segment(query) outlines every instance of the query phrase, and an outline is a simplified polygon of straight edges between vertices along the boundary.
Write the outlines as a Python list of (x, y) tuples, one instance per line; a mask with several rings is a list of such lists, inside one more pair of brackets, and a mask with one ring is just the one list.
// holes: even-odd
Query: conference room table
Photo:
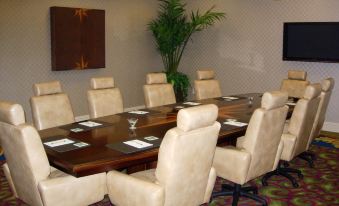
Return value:
[[(247, 126), (234, 126), (223, 123), (233, 119), (243, 123), (248, 123), (254, 110), (260, 106), (262, 94), (258, 93), (247, 93), (249, 94), (233, 95), (226, 97), (215, 98), (196, 101), (191, 101), (184, 103), (179, 103), (146, 109), (142, 109), (138, 111), (126, 112), (108, 116), (92, 119), (90, 123), (94, 122), (100, 124), (100, 126), (86, 129), (83, 125), (78, 132), (79, 122), (39, 131), (51, 166), (74, 176), (79, 177), (114, 170), (120, 170), (154, 162), (157, 158), (159, 147), (152, 147), (146, 150), (141, 150), (137, 152), (126, 153), (121, 150), (113, 149), (126, 145), (122, 143), (137, 139), (142, 140), (146, 137), (157, 137), (158, 146), (166, 132), (170, 129), (176, 126), (176, 117), (179, 110), (184, 107), (191, 107), (197, 105), (194, 103), (207, 104), (214, 104), (218, 106), (219, 110), (217, 121), (221, 122), (221, 128), (218, 140), (218, 145), (235, 144), (236, 138), (244, 135), (246, 130)], [(69, 150), (59, 151), (55, 149), (59, 147), (49, 147), (46, 143), (60, 140), (66, 138), (81, 146), (79, 147), (73, 147)], [(131, 117), (137, 117), (138, 121), (134, 130), (129, 129), (129, 124), (127, 119)]]

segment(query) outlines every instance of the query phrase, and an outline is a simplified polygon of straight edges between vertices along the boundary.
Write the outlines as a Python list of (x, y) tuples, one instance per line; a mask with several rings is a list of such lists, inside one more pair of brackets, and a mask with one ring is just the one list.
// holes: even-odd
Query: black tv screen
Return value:
[(296, 22), (294, 23), (284, 23), (283, 46), (283, 60), (298, 61), (308, 61), (331, 62), (339, 62), (339, 22)]

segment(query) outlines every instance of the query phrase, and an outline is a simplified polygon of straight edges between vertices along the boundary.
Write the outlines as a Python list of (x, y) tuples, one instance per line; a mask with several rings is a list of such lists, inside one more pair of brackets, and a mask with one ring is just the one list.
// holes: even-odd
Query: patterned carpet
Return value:
[[(291, 162), (290, 167), (301, 169), (304, 175), (304, 179), (298, 181), (299, 185), (299, 188), (293, 188), (290, 182), (283, 178), (279, 177), (274, 177), (269, 180), (269, 186), (265, 187), (261, 186), (260, 177), (248, 183), (259, 187), (259, 195), (266, 197), (267, 200), (270, 206), (290, 206), (294, 205), (307, 206), (330, 206), (339, 205), (339, 184), (336, 183), (339, 181), (339, 138), (326, 133), (326, 137), (322, 137), (315, 140), (311, 148), (311, 149), (317, 156), (315, 163), (315, 169), (309, 168), (306, 162), (297, 158)], [(25, 203), (13, 197), (3, 173), (1, 169), (0, 174), (0, 206), (13, 206), (26, 205)], [(232, 197), (220, 197), (215, 199), (214, 199), (210, 205), (212, 206), (231, 205)], [(260, 204), (242, 197), (239, 202), (239, 206), (247, 206), (258, 205)], [(93, 205), (94, 206), (110, 206), (112, 205), (107, 197), (100, 202)], [(221, 184), (228, 182), (218, 177), (214, 190), (216, 191), (220, 190)], [(1, 164), (5, 161), (1, 161), (0, 164)]]

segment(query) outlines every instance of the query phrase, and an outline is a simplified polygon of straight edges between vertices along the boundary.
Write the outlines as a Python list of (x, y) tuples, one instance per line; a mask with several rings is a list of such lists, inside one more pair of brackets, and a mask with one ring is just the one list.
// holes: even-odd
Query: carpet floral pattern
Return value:
[[(269, 181), (269, 186), (262, 187), (261, 178), (258, 178), (248, 183), (250, 184), (258, 186), (259, 194), (260, 195), (266, 198), (270, 206), (290, 206), (294, 205), (299, 206), (330, 206), (339, 205), (339, 184), (337, 183), (339, 180), (338, 173), (339, 175), (339, 138), (323, 137), (315, 140), (313, 145), (311, 146), (311, 150), (316, 154), (317, 158), (315, 161), (315, 168), (309, 168), (306, 162), (297, 158), (291, 162), (290, 167), (301, 169), (304, 176), (303, 180), (298, 180), (299, 188), (293, 188), (290, 182), (281, 177), (272, 177)], [(0, 206), (15, 206), (28, 205), (13, 197), (2, 170), (0, 170)], [(210, 205), (212, 206), (231, 205), (232, 199), (231, 197), (218, 197), (213, 200)], [(241, 197), (238, 205), (245, 206), (259, 205), (259, 204), (251, 200)], [(104, 200), (93, 205), (94, 206), (112, 206), (107, 196)], [(214, 191), (220, 190), (221, 184), (230, 183), (225, 180), (218, 178), (215, 186)], [(0, 164), (4, 162), (3, 160)]]

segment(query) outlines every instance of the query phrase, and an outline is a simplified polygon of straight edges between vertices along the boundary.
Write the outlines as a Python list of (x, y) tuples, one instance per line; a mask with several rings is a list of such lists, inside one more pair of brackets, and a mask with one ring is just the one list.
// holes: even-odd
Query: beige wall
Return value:
[[(142, 86), (145, 81), (145, 74), (150, 71), (160, 71), (162, 65), (154, 46), (151, 34), (146, 27), (147, 23), (156, 15), (157, 1), (148, 0), (27, 0), (0, 0), (0, 99), (4, 99), (18, 102), (24, 106), (29, 121), (31, 114), (29, 103), (29, 99), (33, 94), (32, 87), (33, 83), (54, 80), (60, 80), (63, 86), (64, 91), (69, 94), (76, 116), (88, 114), (87, 110), (86, 91), (89, 87), (89, 79), (94, 76), (114, 76), (117, 85), (122, 91), (125, 107), (130, 107), (144, 104), (143, 99)], [(102, 69), (75, 71), (51, 71), (49, 6), (81, 7), (79, 8), (105, 9), (106, 18), (106, 68)]]
[(281, 80), (287, 77), (287, 71), (290, 69), (298, 69), (307, 71), (309, 79), (313, 82), (318, 82), (327, 77), (333, 77), (337, 80), (327, 114), (326, 121), (339, 123), (339, 63), (322, 63), (300, 62), (282, 61), (282, 48), (283, 22), (312, 21), (335, 21), (339, 22), (339, 0), (215, 0), (203, 1), (189, 0), (188, 4), (191, 8), (205, 10), (216, 4), (217, 10), (226, 12), (227, 16), (225, 20), (214, 27), (197, 34), (193, 35), (193, 43), (189, 44), (182, 63), (180, 66), (182, 70), (190, 75), (192, 79), (196, 78), (195, 71), (199, 68), (214, 68), (217, 73), (217, 77), (221, 82), (222, 90), (224, 94), (232, 94), (250, 92), (261, 92), (279, 89)]
[[(30, 120), (29, 98), (32, 94), (32, 83), (57, 79), (61, 81), (64, 89), (70, 96), (76, 116), (87, 114), (86, 91), (89, 86), (89, 79), (93, 76), (113, 75), (124, 96), (125, 107), (143, 105), (142, 87), (146, 73), (150, 71), (160, 71), (162, 67), (160, 58), (156, 51), (151, 34), (146, 28), (146, 24), (155, 17), (158, 4), (157, 0), (0, 0), (0, 98), (15, 101), (23, 104)], [(226, 12), (227, 18), (210, 29), (193, 35), (193, 42), (189, 44), (179, 69), (194, 78), (196, 69), (209, 67), (215, 69), (220, 80), (224, 94), (232, 94), (246, 92), (262, 92), (279, 88), (281, 79), (285, 78), (289, 69), (300, 69), (308, 71), (310, 81), (317, 82), (326, 77), (331, 76), (339, 81), (339, 63), (324, 63), (292, 62), (282, 61), (282, 23), (288, 21), (339, 21), (339, 0), (187, 0), (188, 8), (205, 10), (216, 4), (217, 10)], [(106, 10), (106, 68), (94, 70), (52, 72), (50, 60), (49, 6), (81, 7), (85, 8), (102, 9)], [(339, 97), (339, 90), (337, 85), (328, 112), (327, 121), (339, 123), (339, 108), (337, 104)]]

